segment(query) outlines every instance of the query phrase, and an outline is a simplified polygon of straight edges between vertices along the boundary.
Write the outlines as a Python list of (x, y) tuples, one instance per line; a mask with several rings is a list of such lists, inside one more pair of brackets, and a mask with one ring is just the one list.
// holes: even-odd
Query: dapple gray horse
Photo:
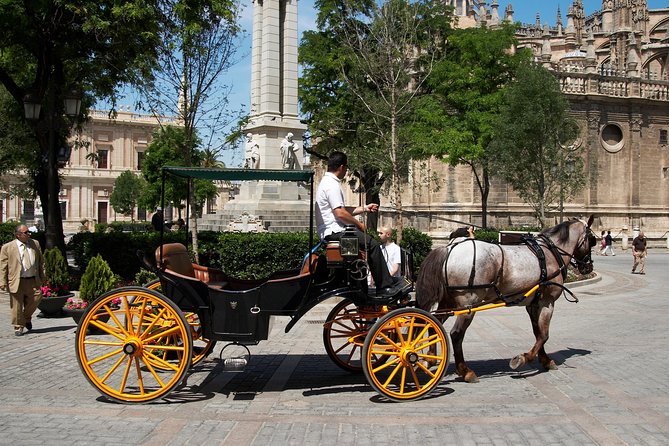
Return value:
[[(575, 265), (583, 275), (592, 271), (591, 249), (597, 242), (590, 228), (593, 217), (587, 222), (580, 220), (571, 220), (544, 231), (539, 236), (529, 239), (526, 243), (514, 245), (500, 245), (474, 240), (462, 239), (448, 246), (435, 249), (424, 259), (416, 284), (417, 307), (428, 311), (438, 305), (435, 314), (438, 318), (440, 311), (465, 309), (491, 303), (506, 302), (510, 305), (524, 305), (530, 317), (536, 342), (529, 352), (518, 355), (510, 361), (510, 367), (514, 370), (538, 358), (542, 366), (547, 369), (556, 369), (555, 362), (545, 353), (544, 346), (549, 336), (549, 327), (555, 302), (563, 292), (562, 284), (569, 264)], [(456, 368), (456, 372), (467, 382), (478, 382), (478, 377), (465, 363), (462, 346), (466, 330), (473, 320), (475, 312), (458, 316), (451, 332)], [(525, 294), (536, 285), (540, 285), (536, 292)]]

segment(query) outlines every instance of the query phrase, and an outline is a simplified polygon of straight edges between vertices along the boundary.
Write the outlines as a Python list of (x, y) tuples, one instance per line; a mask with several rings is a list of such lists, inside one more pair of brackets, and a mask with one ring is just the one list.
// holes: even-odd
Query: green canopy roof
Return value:
[(273, 170), (269, 169), (215, 168), (183, 167), (171, 166), (164, 166), (163, 171), (178, 177), (212, 180), (240, 181), (249, 180), (284, 181), (300, 182), (299, 181), (309, 182), (313, 180), (314, 173), (310, 170)]

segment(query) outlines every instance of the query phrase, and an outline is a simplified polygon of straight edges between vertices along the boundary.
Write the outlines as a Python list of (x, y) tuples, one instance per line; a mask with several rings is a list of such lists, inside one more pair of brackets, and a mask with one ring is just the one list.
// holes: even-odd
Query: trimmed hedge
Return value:
[(427, 235), (416, 229), (409, 227), (404, 227), (402, 233), (402, 240), (400, 246), (412, 252), (413, 256), (413, 260), (414, 274), (417, 274), (424, 259), (431, 250), (432, 248), (432, 239)]
[[(198, 235), (200, 264), (220, 268), (228, 275), (244, 279), (268, 277), (273, 272), (299, 267), (308, 251), (309, 243), (308, 232), (278, 233), (219, 233), (211, 231), (201, 231)], [(103, 259), (107, 261), (113, 271), (125, 280), (132, 281), (141, 269), (141, 263), (135, 254), (138, 249), (152, 256), (160, 241), (159, 232), (151, 231), (138, 233), (117, 232), (103, 233), (82, 232), (74, 235), (67, 247), (72, 250), (74, 261), (83, 272), (93, 256), (100, 254)], [(414, 265), (416, 270), (431, 248), (432, 242), (428, 236), (412, 228), (405, 228), (402, 247), (409, 249), (414, 253)], [(185, 233), (165, 233), (164, 243), (180, 242), (185, 244)], [(314, 234), (314, 244), (319, 240)]]
[[(210, 244), (201, 244), (200, 254), (201, 262), (207, 261), (210, 265), (221, 269), (230, 276), (247, 279), (268, 277), (273, 272), (300, 267), (304, 257), (307, 253), (309, 248), (309, 239), (308, 232), (294, 232), (292, 233), (220, 233), (217, 242), (217, 246)], [(318, 243), (318, 238), (314, 235), (314, 243)]]
[[(119, 232), (99, 233), (83, 232), (73, 235), (68, 245), (68, 250), (72, 251), (74, 262), (83, 272), (92, 258), (99, 254), (109, 265), (114, 272), (126, 280), (132, 280), (141, 268), (141, 263), (136, 254), (138, 250), (144, 251), (145, 254), (152, 258), (155, 250), (160, 245), (160, 232), (150, 231), (152, 232)], [(164, 243), (180, 242), (186, 244), (186, 233), (164, 233)], [(206, 237), (200, 233), (199, 237)]]
[(99, 223), (95, 224), (94, 232), (98, 233), (111, 232), (138, 232), (147, 231), (152, 229), (150, 222), (126, 222), (116, 221), (109, 223)]
[[(8, 221), (10, 222), (0, 223), (0, 246), (6, 243), (15, 239), (15, 233), (16, 227), (23, 223), (16, 221)], [(31, 232), (31, 238), (39, 242), (42, 249), (44, 251), (45, 243), (45, 233), (42, 231), (38, 231), (36, 232)]]

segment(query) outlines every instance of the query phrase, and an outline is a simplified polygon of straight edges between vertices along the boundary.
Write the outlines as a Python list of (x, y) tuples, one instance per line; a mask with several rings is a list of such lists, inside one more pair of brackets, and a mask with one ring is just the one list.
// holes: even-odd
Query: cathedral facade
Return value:
[[(555, 25), (542, 24), (538, 15), (535, 24), (522, 24), (517, 33), (518, 47), (531, 49), (537, 62), (554, 72), (571, 105), (571, 111), (581, 127), (580, 143), (585, 164), (586, 186), (582, 192), (550, 215), (556, 224), (563, 217), (580, 217), (595, 214), (595, 230), (611, 230), (614, 235), (640, 228), (653, 237), (666, 237), (669, 225), (669, 8), (649, 10), (645, 0), (603, 0), (600, 10), (586, 14), (582, 1), (576, 0), (566, 13), (566, 23), (558, 8)], [(414, 166), (413, 187), (406, 188), (404, 200), (408, 224), (437, 236), (459, 225), (453, 221), (481, 223), (480, 195), (468, 166), (451, 167), (435, 159)], [(501, 180), (494, 178), (488, 204), (488, 225), (499, 228), (536, 224), (529, 207)], [(493, 27), (505, 21), (513, 22), (513, 9), (510, 4), (500, 13), (498, 1), (451, 0), (460, 27), (484, 26)], [(434, 187), (428, 178), (439, 178), (439, 187)]]

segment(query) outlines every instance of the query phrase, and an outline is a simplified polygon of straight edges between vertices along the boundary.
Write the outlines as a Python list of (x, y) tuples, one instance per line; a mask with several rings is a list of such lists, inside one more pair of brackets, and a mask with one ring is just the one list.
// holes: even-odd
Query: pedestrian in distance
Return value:
[(604, 255), (604, 251), (606, 250), (606, 235), (605, 231), (601, 231), (600, 244), (600, 250), (595, 254), (600, 255)]
[(0, 249), (0, 289), (9, 292), (13, 327), (16, 336), (22, 336), (25, 329), (32, 330), (32, 317), (42, 297), (41, 286), (45, 280), (44, 263), (41, 248), (38, 242), (31, 239), (29, 228), (25, 225), (19, 225), (15, 231), (15, 239), (3, 245)]
[(645, 274), (645, 262), (647, 255), (647, 240), (643, 232), (640, 232), (637, 237), (634, 238), (632, 242), (632, 252), (634, 259), (632, 270), (632, 274), (635, 274), (637, 267), (639, 268), (638, 274)]
[(612, 256), (616, 255), (614, 251), (613, 250), (613, 240), (610, 229), (607, 233), (605, 237), (605, 243), (606, 245), (602, 255), (607, 256), (607, 252), (610, 252)]
[(164, 219), (163, 212), (161, 207), (158, 207), (152, 217), (151, 222), (152, 228), (157, 231), (162, 231), (164, 227)]

